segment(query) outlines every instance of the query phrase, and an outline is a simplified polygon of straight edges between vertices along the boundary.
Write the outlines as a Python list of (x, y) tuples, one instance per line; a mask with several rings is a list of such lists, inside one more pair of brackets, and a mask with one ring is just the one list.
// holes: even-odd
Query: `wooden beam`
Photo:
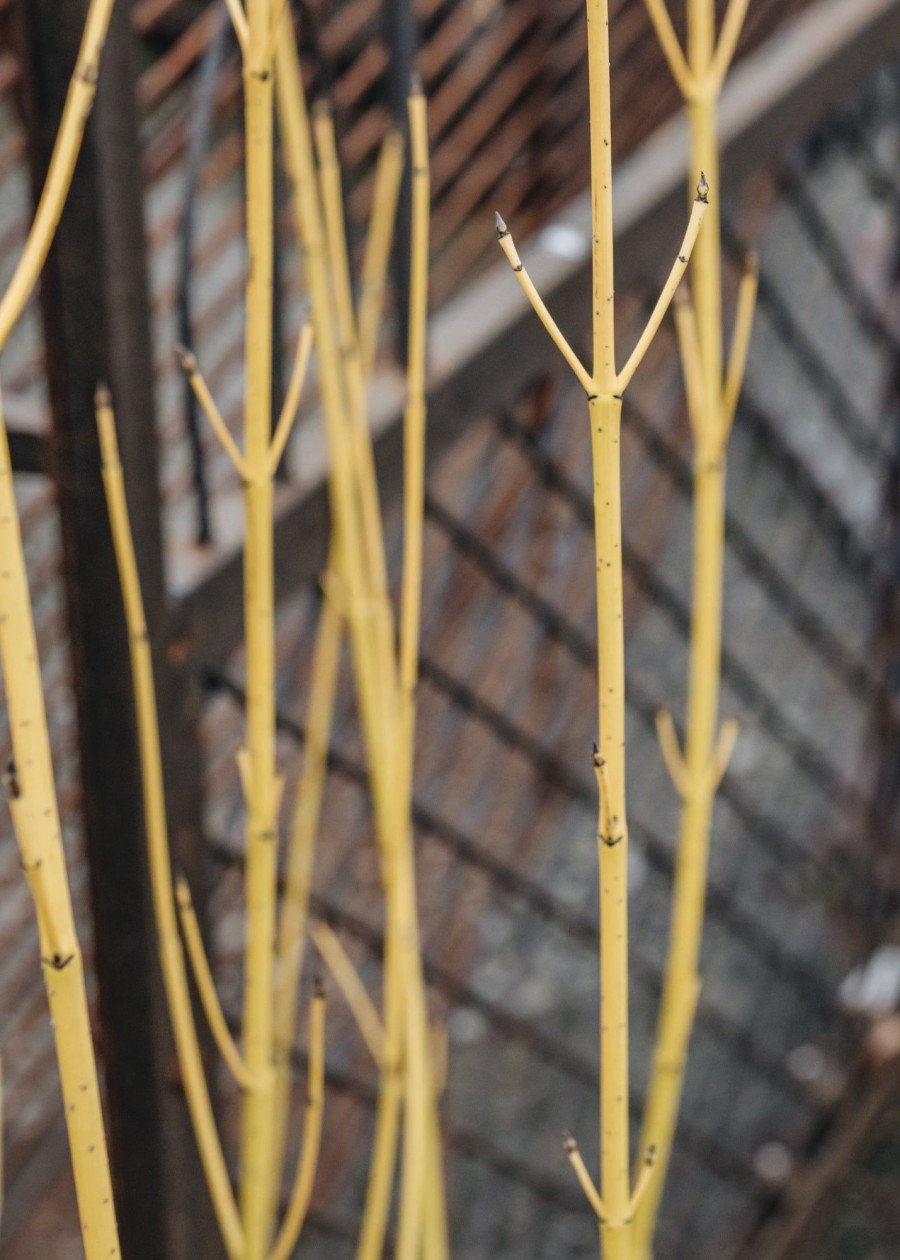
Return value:
[[(724, 178), (731, 186), (772, 161), (787, 145), (803, 136), (822, 114), (900, 50), (900, 0), (817, 0), (738, 65), (723, 90), (720, 115)], [(542, 370), (558, 370), (558, 354), (500, 260), (436, 315), (430, 328), (428, 460), (432, 465), (471, 421), (513, 396)], [(653, 272), (679, 242), (686, 213), (687, 126), (681, 116), (664, 125), (616, 169), (615, 198), (617, 284), (623, 289)], [(577, 197), (553, 223), (564, 231), (572, 253), (563, 258), (546, 229), (520, 249), (526, 267), (569, 338), (577, 342), (587, 322), (590, 300), (589, 193)], [(240, 551), (237, 543), (176, 594), (178, 632), (185, 649), (199, 663), (217, 667), (240, 639)], [(302, 463), (305, 488), (284, 497), (277, 518), (277, 594), (280, 599), (318, 574), (324, 564), (327, 539), (323, 457), (316, 449), (311, 463)], [(401, 395), (396, 380), (386, 378), (377, 384), (373, 405), (379, 479), (385, 501), (398, 493), (401, 473)], [(486, 238), (494, 230), (486, 221)]]

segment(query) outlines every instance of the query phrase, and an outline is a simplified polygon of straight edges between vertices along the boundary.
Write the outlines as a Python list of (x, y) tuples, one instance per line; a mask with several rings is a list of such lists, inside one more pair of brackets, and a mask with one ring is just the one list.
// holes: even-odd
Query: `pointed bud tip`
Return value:
[(705, 173), (701, 171), (699, 181), (697, 187), (697, 200), (704, 203), (708, 203), (708, 198), (710, 187), (706, 178)]
[(314, 978), (313, 986), (314, 990), (314, 997), (317, 999), (322, 999), (325, 995), (325, 986), (324, 979), (321, 973), (317, 973)]
[(508, 230), (507, 225), (499, 212), (495, 212), (495, 224), (498, 234), (505, 234)]
[(95, 407), (110, 407), (112, 402), (111, 395), (108, 385), (105, 382), (101, 381), (97, 383), (94, 394)]
[(418, 70), (414, 70), (411, 74), (410, 79), (409, 96), (417, 96), (423, 94), (423, 83), (421, 75)]

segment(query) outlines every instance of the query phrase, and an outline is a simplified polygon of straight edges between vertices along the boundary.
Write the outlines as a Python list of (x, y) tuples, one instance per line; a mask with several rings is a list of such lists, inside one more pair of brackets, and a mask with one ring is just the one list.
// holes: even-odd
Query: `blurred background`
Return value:
[[(742, 730), (716, 805), (702, 991), (676, 1151), (659, 1231), (658, 1260), (900, 1257), (900, 706), (900, 4), (895, 0), (751, 0), (738, 60), (722, 97), (723, 207), (731, 297), (748, 248), (760, 254), (760, 298), (744, 392), (730, 446), (722, 709)], [(450, 1047), (443, 1110), (453, 1253), (459, 1260), (596, 1256), (596, 1225), (560, 1149), (564, 1127), (596, 1164), (597, 941), (593, 533), (585, 405), (496, 250), (493, 211), (507, 218), (542, 294), (575, 344), (583, 343), (589, 316), (587, 69), (581, 0), (305, 0), (295, 7), (310, 98), (333, 103), (352, 248), (362, 246), (377, 150), (418, 66), (429, 101), (433, 194), (426, 568), (415, 821), (427, 983)], [(94, 436), (92, 390), (101, 376), (112, 382), (158, 679), (174, 850), (196, 890), (226, 1014), (240, 1024), (243, 810), (234, 756), (242, 734), (240, 507), (236, 475), (187, 397), (172, 346), (191, 344), (229, 426), (241, 426), (244, 252), (240, 65), (222, 2), (119, 0), (89, 135), (40, 291), (8, 344), (2, 368), (73, 889), (88, 964), (127, 1260), (221, 1255), (190, 1135), (162, 1003), (146, 890), (130, 672)], [(684, 714), (690, 602), (690, 440), (673, 329), (668, 321), (628, 394), (623, 433), (630, 800), (634, 1118), (641, 1114), (666, 945), (677, 806), (652, 729), (657, 706)], [(0, 817), (0, 1045), (5, 1075), (3, 1256), (62, 1259), (82, 1254), (32, 909), (5, 808)], [(680, 240), (687, 208), (685, 124), (641, 0), (611, 2), (619, 344), (632, 344)], [(0, 2), (0, 285), (12, 274), (43, 177), (84, 17), (81, 2)], [(301, 759), (313, 635), (327, 541), (323, 439), (311, 390), (276, 494), (280, 735), (287, 815)], [(373, 993), (380, 987), (380, 886), (349, 668), (345, 665), (315, 877), (314, 914), (333, 925)], [(313, 1213), (296, 1255), (353, 1255), (373, 1121), (375, 1071), (338, 995), (329, 1003), (328, 1094)], [(393, 286), (373, 403), (393, 573), (399, 562), (399, 349), (404, 343), (408, 216), (401, 211)], [(280, 173), (275, 409), (286, 380), (306, 293)], [(217, 1096), (225, 1138), (235, 1130), (238, 1099), (223, 1074)], [(9, 759), (5, 714), (0, 713), (0, 760)]]

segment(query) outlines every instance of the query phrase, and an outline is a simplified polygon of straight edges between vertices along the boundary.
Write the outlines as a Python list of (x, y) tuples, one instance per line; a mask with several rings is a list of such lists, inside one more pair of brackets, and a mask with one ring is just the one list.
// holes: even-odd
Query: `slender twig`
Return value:
[(615, 384), (618, 392), (623, 392), (629, 383), (659, 328), (686, 270), (708, 206), (709, 187), (702, 171), (689, 221), (682, 244), (659, 298), (635, 347), (622, 369), (617, 375)]
[(97, 392), (96, 407), (103, 463), (103, 476), (128, 630), (135, 698), (151, 888), (162, 972), (185, 1093), (208, 1186), (230, 1260), (243, 1258), (243, 1234), (215, 1122), (199, 1047), (175, 909), (166, 820), (161, 757), (152, 663), (109, 392), (101, 388)]
[(184, 346), (176, 346), (175, 351), (182, 369), (200, 406), (229, 458), (242, 480), (246, 480), (250, 474), (249, 466), (228, 429), (226, 424), (199, 369), (198, 363), (195, 355)]
[[(742, 282), (729, 365), (723, 380), (721, 252), (719, 210), (712, 213), (692, 262), (693, 303), (676, 314), (694, 443), (693, 587), (685, 748), (680, 764), (683, 783), (670, 935), (655, 1051), (639, 1150), (648, 1151), (651, 1140), (657, 1149), (657, 1173), (647, 1180), (633, 1220), (631, 1260), (649, 1260), (656, 1221), (675, 1135), (687, 1055), (701, 984), (699, 969), (714, 796), (737, 735), (736, 723), (726, 722), (717, 733), (721, 667), (722, 593), (724, 562), (725, 450), (746, 361), (756, 284), (751, 270)], [(719, 88), (735, 50), (747, 7), (747, 0), (730, 0), (717, 45), (715, 0), (687, 0), (688, 64), (697, 89), (685, 93), (691, 132), (691, 165), (705, 170), (718, 186), (717, 103)]]
[(696, 82), (689, 67), (671, 19), (665, 0), (645, 0), (647, 10), (652, 22), (661, 48), (665, 56), (674, 79), (683, 97), (688, 99), (695, 89)]
[(495, 217), (498, 242), (536, 314), (584, 389), (589, 394), (594, 392), (595, 386), (591, 376), (559, 328), (534, 285), (520, 258), (510, 231), (500, 214), (496, 213)]
[(737, 307), (730, 351), (723, 390), (720, 412), (720, 441), (725, 442), (732, 426), (744, 378), (752, 331), (758, 288), (758, 264), (754, 254), (747, 258), (739, 289)]
[(368, 377), (372, 372), (377, 348), (378, 330), (383, 304), (384, 292), (404, 163), (404, 137), (398, 129), (390, 129), (383, 141), (375, 173), (371, 213), (366, 240), (361, 277), (361, 289), (357, 317), (361, 361), (364, 375)]
[(293, 424), (296, 418), (300, 398), (306, 378), (313, 338), (313, 329), (311, 323), (305, 322), (301, 328), (290, 379), (279, 418), (272, 440), (269, 455), (269, 473), (274, 475), (282, 456)]
[(695, 441), (700, 438), (705, 412), (705, 384), (695, 308), (686, 289), (683, 285), (676, 295), (674, 303), (674, 317), (691, 426)]
[(310, 1021), (307, 1100), (304, 1122), (301, 1153), (285, 1216), (276, 1241), (266, 1260), (287, 1260), (293, 1251), (308, 1212), (319, 1154), (324, 1104), (325, 1047), (325, 997), (321, 982), (317, 982), (310, 1010)]
[(576, 1141), (571, 1135), (565, 1134), (563, 1140), (563, 1148), (593, 1211), (600, 1222), (605, 1223), (609, 1219), (607, 1210), (595, 1185), (585, 1165)]
[(730, 0), (724, 17), (717, 46), (710, 65), (709, 78), (716, 91), (720, 87), (731, 64), (735, 53), (749, 5), (749, 0)]
[(114, 0), (91, 0), (75, 68), (70, 83), (45, 182), (32, 226), (12, 277), (0, 303), (0, 351), (5, 346), (11, 331), (26, 303), (45, 261), (56, 230), (69, 188), (96, 90), (100, 61)]
[(196, 916), (188, 884), (182, 876), (176, 880), (175, 892), (180, 921), (201, 1004), (216, 1044), (235, 1082), (244, 1089), (248, 1083), (246, 1066), (226, 1022), (216, 990)]
[(310, 933), (317, 949), (346, 1002), (377, 1066), (381, 1065), (383, 1057), (384, 1031), (379, 1015), (366, 990), (353, 963), (333, 930), (323, 921), (311, 926)]
[(249, 44), (249, 30), (247, 18), (244, 8), (240, 0), (225, 0), (226, 7), (242, 52), (246, 54)]
[(646, 1191), (654, 1172), (656, 1160), (656, 1147), (651, 1144), (646, 1150), (634, 1189), (628, 1203), (627, 1210), (627, 1218), (631, 1220), (639, 1205)]
[(674, 787), (681, 797), (685, 797), (690, 789), (683, 755), (679, 745), (672, 716), (667, 710), (659, 710), (655, 717), (656, 728), (663, 757)]

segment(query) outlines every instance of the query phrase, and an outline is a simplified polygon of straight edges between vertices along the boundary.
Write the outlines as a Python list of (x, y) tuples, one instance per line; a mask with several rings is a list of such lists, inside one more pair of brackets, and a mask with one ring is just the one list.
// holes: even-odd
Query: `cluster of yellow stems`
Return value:
[[(98, 387), (97, 410), (105, 483), (130, 635), (153, 897), (164, 981), (191, 1117), (226, 1252), (234, 1260), (288, 1260), (310, 1204), (322, 1130), (325, 1064), (324, 995), (317, 982), (310, 1006), (307, 1092), (300, 1155), (283, 1210), (281, 1202), (298, 994), (307, 933), (351, 1008), (380, 1074), (375, 1136), (357, 1256), (375, 1260), (383, 1254), (400, 1149), (396, 1251), (401, 1260), (445, 1260), (447, 1239), (433, 1041), (422, 974), (410, 816), (421, 590), (429, 179), (425, 101), (417, 86), (409, 98), (413, 212), (407, 402), (404, 419), (404, 551), (399, 616), (391, 604), (367, 406), (405, 149), (400, 133), (388, 134), (379, 161), (357, 302), (351, 280), (335, 134), (328, 110), (307, 111), (293, 27), (285, 0), (227, 0), (244, 65), (248, 260), (243, 443), (231, 437), (191, 352), (180, 350), (181, 365), (241, 481), (245, 514), (246, 739), (238, 759), (246, 810), (246, 950), (242, 1045), (234, 1040), (221, 1009), (187, 885), (171, 872), (152, 668), (109, 392)], [(690, 111), (693, 170), (701, 171), (685, 236), (657, 304), (625, 365), (617, 370), (614, 346), (612, 166), (607, 2), (587, 0), (593, 236), (592, 368), (583, 365), (536, 292), (503, 219), (497, 217), (498, 240), (528, 298), (587, 395), (593, 457), (598, 624), (599, 739), (593, 756), (599, 794), (601, 1175), (599, 1190), (571, 1137), (565, 1150), (598, 1218), (605, 1260), (647, 1260), (674, 1133), (699, 985), (699, 957), (712, 803), (737, 733), (733, 722), (716, 732), (719, 685), (725, 449), (743, 375), (755, 299), (753, 267), (742, 281), (729, 361), (723, 370), (719, 217), (709, 213), (709, 188), (717, 186), (716, 104), (749, 1), (731, 0), (717, 39), (713, 0), (688, 0), (688, 49), (682, 51), (663, 0), (645, 0), (660, 42)], [(627, 862), (620, 463), (621, 399), (674, 297), (693, 253), (694, 300), (678, 295), (676, 320), (695, 448), (694, 602), (686, 747), (681, 753), (671, 717), (659, 714), (659, 740), (682, 805), (671, 936), (657, 1047), (636, 1171), (632, 1175), (629, 1121)], [(37, 912), (43, 966), (54, 1025), (85, 1249), (91, 1260), (119, 1253), (82, 969), (65, 869), (37, 654), (5, 427), (0, 423), (0, 642), (14, 755), (6, 780), (16, 834)], [(309, 696), (307, 749), (287, 844), (282, 903), (276, 901), (282, 780), (275, 754), (273, 480), (295, 417), (314, 345), (329, 451), (333, 530)], [(308, 902), (339, 662), (345, 636), (350, 647), (366, 749), (386, 908), (383, 991), (379, 1011), (332, 930), (309, 922)], [(93, 96), (112, 0), (92, 0), (49, 175), (22, 258), (0, 306), (0, 350), (39, 277), (65, 199)], [(301, 331), (283, 409), (271, 424), (275, 110), (313, 313)], [(185, 952), (215, 1041), (242, 1097), (239, 1194), (232, 1187), (199, 1051)]]
[[(716, 730), (719, 698), (726, 443), (736, 410), (748, 350), (756, 290), (755, 267), (749, 264), (741, 286), (729, 360), (723, 373), (721, 302), (721, 251), (718, 213), (708, 213), (710, 185), (718, 187), (717, 100), (743, 25), (749, 0), (730, 0), (717, 38), (714, 0), (687, 0), (688, 49), (682, 50), (664, 0), (645, 1), (664, 54), (689, 108), (692, 172), (700, 172), (687, 231), (661, 295), (631, 355), (619, 371), (615, 366), (609, 21), (607, 0), (587, 0), (591, 154), (593, 366), (589, 371), (563, 335), (527, 274), (505, 222), (497, 215), (498, 240), (526, 296), (587, 395), (593, 462), (597, 588), (599, 740), (593, 752), (599, 799), (598, 846), (600, 894), (600, 1189), (585, 1165), (574, 1139), (566, 1135), (565, 1150), (597, 1218), (604, 1260), (649, 1260), (655, 1224), (674, 1138), (690, 1036), (701, 985), (699, 966), (713, 800), (738, 734), (734, 721)], [(631, 1173), (628, 1013), (627, 829), (625, 795), (625, 699), (619, 435), (623, 394), (656, 333), (692, 257), (693, 301), (680, 289), (676, 302), (676, 323), (694, 444), (694, 565), (686, 747), (681, 751), (670, 714), (657, 715), (663, 757), (682, 802), (670, 939), (655, 1054), (635, 1172)]]

